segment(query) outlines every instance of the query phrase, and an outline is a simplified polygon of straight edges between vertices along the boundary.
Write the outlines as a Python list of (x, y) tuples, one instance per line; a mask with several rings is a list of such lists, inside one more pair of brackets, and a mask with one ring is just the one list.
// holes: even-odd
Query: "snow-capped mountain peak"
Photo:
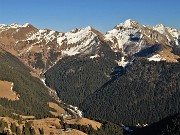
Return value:
[[(142, 25), (137, 22), (130, 19), (129, 19), (122, 23), (121, 23), (105, 34), (105, 38), (107, 41), (111, 41), (112, 45), (111, 48), (113, 48), (113, 50), (122, 52), (127, 57), (132, 58), (139, 55), (141, 56), (150, 57), (151, 57), (151, 55), (159, 54), (157, 55), (160, 60), (164, 60), (171, 61), (175, 62), (177, 57), (179, 56), (176, 56), (171, 52), (172, 48), (170, 48), (174, 45), (179, 45), (180, 41), (179, 32), (178, 30), (167, 27), (162, 24), (156, 25), (155, 27), (145, 26), (147, 25)], [(125, 57), (124, 61), (126, 61), (126, 57)], [(159, 47), (156, 46), (159, 45)], [(149, 53), (148, 51), (149, 48)]]
[(180, 40), (180, 30), (174, 29), (175, 28), (166, 27), (168, 31), (173, 37), (178, 39), (179, 38)]
[[(79, 29), (77, 28), (71, 31), (67, 32), (60, 32), (47, 29), (38, 29), (28, 23), (22, 25), (16, 24), (4, 25), (6, 24), (0, 24), (0, 47), (11, 52), (25, 61), (25, 64), (34, 69), (47, 69), (56, 63), (60, 59), (65, 56), (70, 56), (78, 54), (92, 56), (89, 58), (95, 58), (97, 57), (102, 44), (107, 43), (115, 52), (119, 52), (123, 55), (123, 59), (119, 62), (125, 66), (128, 62), (129, 58), (132, 59), (138, 55), (144, 50), (149, 48), (153, 50), (153, 54), (144, 57), (151, 58), (152, 55), (154, 60), (155, 58), (160, 60), (169, 59), (175, 62), (177, 57), (171, 52), (173, 45), (180, 45), (180, 31), (160, 24), (153, 27), (142, 25), (135, 21), (130, 19), (129, 19), (119, 24), (109, 31), (104, 35), (90, 26), (83, 28)], [(162, 46), (159, 48), (156, 46), (158, 45)], [(37, 63), (41, 63), (41, 65), (35, 64)], [(143, 53), (147, 55), (147, 52)], [(172, 56), (171, 58), (168, 56)]]
[(88, 31), (92, 30), (92, 27), (91, 26), (88, 26), (83, 29), (85, 30), (90, 30)]
[[(75, 29), (69, 32), (65, 33), (47, 29), (37, 29), (30, 24), (28, 23), (27, 23), (22, 25), (16, 24), (5, 25), (5, 24), (0, 25), (0, 38), (1, 39), (0, 43), (0, 47), (1, 47), (11, 52), (22, 59), (26, 65), (32, 68), (33, 69), (47, 69), (53, 65), (60, 59), (65, 56), (69, 56), (78, 54), (85, 55), (95, 56), (99, 49), (102, 44), (104, 38), (102, 34), (93, 28), (89, 26), (86, 27), (81, 29)], [(37, 65), (34, 63), (41, 63), (41, 65)]]
[(176, 45), (180, 45), (179, 42), (180, 36), (179, 38), (180, 32), (180, 31), (176, 29), (164, 26), (163, 24), (159, 24), (155, 26), (154, 25), (153, 30), (159, 31), (158, 32), (167, 37), (168, 41), (171, 42), (173, 41), (176, 42), (172, 44)]
[(26, 23), (22, 25), (15, 23), (7, 25), (5, 24), (0, 24), (0, 32), (3, 31), (5, 31), (12, 28), (13, 29), (17, 29), (24, 28), (32, 26), (31, 24), (27, 23)]
[[(74, 55), (83, 52), (89, 53), (89, 51), (92, 52), (96, 47), (97, 49), (100, 44), (101, 43), (95, 40), (94, 39), (98, 37), (98, 36), (95, 31), (92, 27), (89, 26), (81, 29), (76, 29), (72, 31), (65, 33), (57, 38), (57, 43), (61, 46), (66, 44), (67, 45), (66, 50), (63, 50), (63, 53), (69, 55)], [(92, 49), (93, 47), (94, 49)]]
[(128, 19), (122, 23), (121, 23), (115, 27), (119, 28), (117, 27), (130, 28), (136, 27), (140, 24), (139, 23), (131, 19)]
[(26, 23), (21, 26), (26, 27), (28, 27), (32, 25), (30, 23)]
[(124, 52), (126, 48), (124, 45), (127, 44), (131, 43), (132, 40), (132, 42), (135, 41), (135, 42), (139, 41), (140, 37), (141, 37), (141, 33), (140, 30), (142, 30), (138, 27), (140, 27), (139, 23), (137, 23), (137, 22), (130, 19), (126, 20), (125, 22), (121, 23), (112, 29), (113, 30), (108, 31), (106, 35), (105, 34), (105, 39), (111, 41), (113, 44), (113, 48), (116, 49), (120, 49)]
[(166, 27), (162, 24), (159, 24), (153, 27), (153, 29), (157, 31), (162, 34), (163, 34), (167, 31)]

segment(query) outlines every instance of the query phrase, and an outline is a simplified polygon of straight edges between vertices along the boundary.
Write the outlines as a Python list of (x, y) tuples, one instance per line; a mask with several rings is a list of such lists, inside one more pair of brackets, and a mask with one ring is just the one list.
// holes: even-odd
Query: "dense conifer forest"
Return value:
[(0, 51), (0, 80), (2, 81), (6, 81), (13, 82), (14, 84), (13, 91), (20, 95), (20, 96), (19, 100), (13, 101), (9, 100), (5, 98), (1, 98), (0, 101), (2, 111), (0, 113), (2, 117), (4, 111), (7, 117), (7, 113), (11, 113), (14, 112), (19, 114), (28, 115), (34, 115), (38, 117), (42, 117), (45, 116), (50, 115), (48, 111), (46, 111), (50, 109), (47, 104), (47, 102), (54, 101), (50, 96), (48, 92), (48, 90), (39, 79), (31, 76), (29, 72), (31, 71), (25, 66), (15, 57), (8, 53), (4, 51)]
[[(64, 58), (52, 68), (45, 74), (47, 79), (46, 81), (49, 86), (57, 90), (58, 94), (62, 100), (71, 104), (79, 106), (83, 112), (86, 117), (91, 117), (99, 119), (105, 119), (120, 125), (121, 124), (134, 125), (138, 123), (147, 123), (149, 124), (157, 121), (169, 115), (177, 113), (180, 111), (179, 99), (180, 93), (180, 63), (170, 63), (163, 61), (158, 62), (152, 61), (151, 62), (147, 60), (142, 58), (138, 58), (134, 60), (133, 64), (124, 69), (123, 73), (114, 78), (112, 76), (117, 65), (114, 61), (117, 55), (114, 53), (110, 53), (110, 48), (109, 52), (104, 53), (103, 59), (99, 58), (91, 59), (88, 57), (75, 56), (69, 57)], [(109, 54), (107, 57), (105, 54)]]
[(115, 55), (114, 53), (107, 44), (104, 44), (100, 49), (99, 53), (97, 54), (101, 57), (99, 57), (92, 59), (91, 60), (89, 55), (77, 55), (70, 57), (66, 57), (62, 59), (53, 67), (45, 73), (46, 80), (46, 84), (52, 88), (57, 90), (58, 95), (64, 102), (75, 105), (79, 105), (84, 99), (93, 93), (98, 89), (106, 82), (111, 78), (110, 74), (114, 69), (117, 65), (114, 60), (118, 57), (120, 57), (119, 53)]
[(150, 124), (151, 123), (159, 120), (165, 117), (179, 112), (180, 110), (179, 98), (180, 96), (180, 63), (168, 63), (163, 61), (159, 62), (150, 62), (144, 59), (134, 60), (134, 64), (126, 69), (126, 73), (120, 77), (116, 79), (111, 81), (108, 85), (97, 90), (92, 95), (85, 99), (83, 103), (82, 102), (80, 106), (86, 116), (104, 119), (115, 122), (115, 123), (120, 124), (122, 123), (130, 125), (135, 125), (138, 123), (146, 123)]
[(146, 127), (140, 128), (138, 128), (132, 133), (129, 135), (179, 135), (180, 131), (180, 114), (174, 114), (176, 115), (169, 116), (161, 120)]

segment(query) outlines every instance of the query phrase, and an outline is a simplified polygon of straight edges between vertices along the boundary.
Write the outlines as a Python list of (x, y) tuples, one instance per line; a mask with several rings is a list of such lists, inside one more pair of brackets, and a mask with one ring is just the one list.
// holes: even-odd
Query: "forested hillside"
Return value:
[(65, 57), (62, 59), (53, 67), (45, 73), (46, 81), (47, 85), (54, 89), (56, 89), (59, 97), (66, 102), (80, 107), (86, 117), (91, 117), (100, 119), (104, 119), (118, 124), (136, 125), (138, 123), (147, 123), (149, 124), (157, 121), (169, 115), (177, 113), (180, 111), (179, 99), (180, 93), (180, 63), (169, 63), (165, 61), (149, 61), (146, 59), (140, 58), (136, 58), (133, 62), (133, 64), (127, 67), (123, 70), (123, 74), (114, 74), (117, 66), (114, 59), (120, 59), (120, 54), (117, 54), (111, 51), (109, 47), (104, 45), (98, 55), (101, 56), (92, 59), (88, 56), (77, 55), (69, 57)]
[(117, 66), (116, 62), (115, 64), (115, 59), (120, 56), (114, 53), (107, 44), (105, 44), (101, 46), (100, 50), (97, 55), (97, 57), (93, 58), (88, 55), (84, 56), (80, 55), (76, 55), (71, 57), (65, 57), (62, 59), (53, 67), (45, 73), (46, 80), (46, 84), (52, 88), (57, 90), (58, 95), (61, 99), (67, 103), (75, 105), (79, 105), (81, 102), (98, 89), (106, 82), (110, 79), (110, 75), (113, 70), (113, 68)]
[[(13, 101), (3, 98), (0, 99), (1, 108), (4, 110), (3, 107), (7, 108), (5, 109), (8, 110), (12, 110), (10, 111), (5, 111), (3, 112), (16, 113), (26, 115), (34, 115), (38, 117), (42, 117), (49, 114), (48, 110), (50, 109), (48, 106), (47, 102), (54, 101), (50, 96), (47, 89), (40, 80), (36, 78), (31, 76), (32, 75), (28, 72), (31, 71), (15, 57), (8, 53), (2, 50), (0, 50), (0, 80), (3, 81), (13, 82), (14, 84), (13, 91), (14, 91), (20, 96), (19, 100)], [(4, 115), (2, 114), (2, 110), (0, 115)]]
[(158, 122), (152, 124), (146, 127), (137, 129), (130, 135), (179, 135), (180, 131), (180, 114), (174, 114), (176, 115), (169, 116), (163, 119)]
[(155, 61), (150, 62), (144, 59), (140, 59), (134, 61), (133, 65), (127, 68), (125, 74), (115, 80), (110, 82), (107, 86), (97, 90), (91, 95), (83, 101), (80, 106), (86, 116), (97, 118), (104, 119), (120, 124), (135, 125), (138, 123), (146, 123), (150, 124), (151, 123), (159, 120), (169, 115), (174, 114), (180, 112), (180, 106), (179, 102), (180, 92), (180, 63), (168, 63), (164, 61), (158, 62), (153, 62)]
[[(176, 29), (161, 24), (154, 26), (143, 25), (133, 20), (129, 19), (120, 23), (104, 34), (89, 26), (80, 29), (78, 28), (68, 32), (60, 32), (48, 29), (39, 29), (28, 23), (23, 25), (17, 24), (0, 24), (0, 118), (0, 133), (33, 134), (82, 134), (82, 132), (92, 135), (143, 135), (147, 134), (156, 135), (179, 135), (180, 91), (180, 31)], [(99, 122), (93, 121), (94, 119)], [(137, 124), (142, 126), (136, 126)]]

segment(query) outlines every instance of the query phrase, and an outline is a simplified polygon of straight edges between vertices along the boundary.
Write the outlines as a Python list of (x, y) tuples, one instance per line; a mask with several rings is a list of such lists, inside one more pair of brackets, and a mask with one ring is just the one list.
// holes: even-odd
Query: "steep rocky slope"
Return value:
[[(122, 52), (124, 54), (125, 60), (123, 59), (125, 61), (120, 61), (120, 64), (124, 64), (122, 62), (131, 60), (131, 59), (135, 57), (145, 49), (151, 53), (144, 53), (140, 55), (146, 57), (151, 57), (154, 55), (160, 59), (158, 60), (165, 60), (171, 62), (176, 62), (176, 59), (180, 57), (175, 55), (171, 52), (174, 45), (175, 46), (179, 46), (179, 37), (180, 31), (177, 30), (172, 28), (166, 27), (163, 25), (156, 25), (155, 27), (145, 26), (147, 25), (142, 25), (137, 22), (130, 19), (116, 26), (110, 31), (109, 31), (105, 34), (106, 40), (110, 40), (112, 44), (111, 46), (113, 50)], [(153, 51), (152, 50), (151, 52), (152, 48), (154, 48)], [(159, 47), (155, 46), (159, 45)]]
[(71, 32), (64, 33), (46, 29), (42, 30), (39, 30), (29, 24), (20, 25), (16, 24), (13, 24), (9, 25), (0, 25), (0, 47), (10, 52), (15, 55), (23, 61), (26, 65), (40, 73), (45, 70), (45, 71), (55, 64), (58, 60), (67, 55), (73, 55), (81, 53), (82, 54), (89, 54), (93, 55), (97, 52), (102, 40), (103, 40), (103, 35), (94, 29), (89, 26), (85, 28), (72, 30)]
[[(156, 60), (166, 60), (172, 62), (176, 62), (176, 58), (180, 57), (172, 53), (173, 46), (179, 46), (179, 40), (180, 31), (173, 28), (167, 27), (163, 25), (157, 25), (153, 27), (142, 25), (135, 21), (129, 19), (124, 22), (119, 24), (109, 31), (104, 35), (96, 30), (89, 26), (85, 28), (79, 29), (75, 29), (69, 32), (60, 32), (47, 29), (40, 30), (36, 28), (30, 24), (26, 24), (22, 25), (14, 24), (7, 25), (3, 24), (0, 25), (0, 47), (10, 52), (15, 55), (19, 58), (28, 66), (33, 69), (39, 74), (42, 72), (44, 72), (55, 64), (59, 60), (65, 56), (72, 56), (77, 54), (90, 55), (95, 55), (98, 51), (103, 42), (107, 42), (114, 52), (118, 52), (124, 55), (123, 57), (117, 61), (120, 65), (125, 66), (128, 62), (131, 62), (134, 58), (139, 56), (156, 58)], [(140, 52), (145, 50), (145, 52)], [(149, 51), (151, 53), (146, 53)]]

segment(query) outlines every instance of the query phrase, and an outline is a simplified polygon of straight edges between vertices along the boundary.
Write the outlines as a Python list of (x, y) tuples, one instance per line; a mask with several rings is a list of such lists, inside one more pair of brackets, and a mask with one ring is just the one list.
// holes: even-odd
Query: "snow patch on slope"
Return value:
[(4, 24), (0, 24), (0, 32), (5, 31), (11, 28), (16, 29), (23, 28), (24, 27), (28, 27), (29, 25), (29, 23), (23, 24), (25, 25), (21, 25), (14, 23), (9, 25)]
[(140, 31), (138, 29), (134, 29), (122, 30), (124, 29), (120, 30), (114, 29), (110, 31), (105, 35), (105, 39), (108, 40), (109, 40), (113, 43), (115, 43), (115, 39), (116, 39), (118, 47), (118, 48), (122, 48), (123, 51), (123, 45), (129, 42), (130, 42), (130, 35), (134, 35), (138, 32)]
[(83, 112), (78, 109), (79, 108), (71, 105), (68, 106), (71, 108), (67, 108), (67, 109), (76, 114), (80, 117), (84, 116), (83, 115)]
[(178, 40), (180, 33), (180, 31), (179, 31), (176, 29), (164, 26), (163, 24), (158, 24), (160, 25), (155, 25), (157, 26), (153, 27), (153, 30), (155, 30), (162, 34), (166, 36), (169, 41), (169, 42), (173, 39), (171, 38), (169, 37), (173, 37), (175, 41), (176, 45), (179, 45)]
[(174, 38), (175, 38), (176, 45), (180, 45), (180, 44), (178, 40), (180, 40), (180, 30), (174, 29), (175, 28), (166, 27), (168, 31), (172, 36)]
[(11, 91), (13, 91), (14, 83), (12, 81), (11, 86)]
[(80, 53), (78, 48), (76, 47), (71, 47), (73, 48), (67, 49), (64, 51), (62, 51), (62, 54), (65, 55), (72, 56)]
[[(73, 31), (65, 33), (64, 36), (57, 38), (57, 42), (60, 46), (61, 45), (63, 44), (63, 40), (67, 39), (65, 40), (67, 40), (67, 44), (74, 44), (78, 42), (79, 42), (86, 37), (88, 37), (93, 33), (89, 33), (91, 32), (91, 27), (89, 26), (83, 29), (77, 31), (79, 32), (75, 32)], [(93, 35), (92, 35), (91, 39), (95, 36)]]
[(150, 61), (158, 61), (167, 60), (164, 58), (160, 58), (162, 57), (158, 54), (156, 54), (151, 57), (147, 59)]
[(154, 27), (152, 28), (162, 34), (165, 34), (166, 30), (166, 28), (163, 24), (159, 24)]
[(86, 53), (90, 53), (94, 51), (99, 47), (100, 44), (101, 43), (95, 40), (94, 40), (97, 36), (94, 32), (90, 31), (93, 29), (89, 26), (88, 27), (81, 29), (77, 29), (73, 31), (65, 33), (59, 37), (57, 38), (57, 42), (61, 47), (64, 44), (68, 45), (68, 47), (67, 49), (62, 51), (63, 54), (70, 55), (70, 56), (73, 55), (81, 53), (81, 52)]
[(118, 64), (119, 66), (126, 67), (129, 63), (129, 62), (125, 60), (124, 55), (121, 59), (120, 63), (119, 61)]
[(178, 38), (179, 34), (180, 36), (180, 31), (178, 31), (178, 30), (173, 28), (167, 27), (167, 29), (171, 35), (175, 38)]
[(98, 54), (94, 54), (96, 55), (90, 56), (90, 59), (92, 59), (100, 57)]
[(56, 32), (52, 30), (53, 31), (43, 30), (39, 30), (38, 32), (34, 34), (26, 40), (28, 41), (37, 39), (38, 41), (39, 42), (43, 42), (41, 41), (45, 40), (46, 44), (52, 41), (56, 38), (56, 34), (55, 36)]

